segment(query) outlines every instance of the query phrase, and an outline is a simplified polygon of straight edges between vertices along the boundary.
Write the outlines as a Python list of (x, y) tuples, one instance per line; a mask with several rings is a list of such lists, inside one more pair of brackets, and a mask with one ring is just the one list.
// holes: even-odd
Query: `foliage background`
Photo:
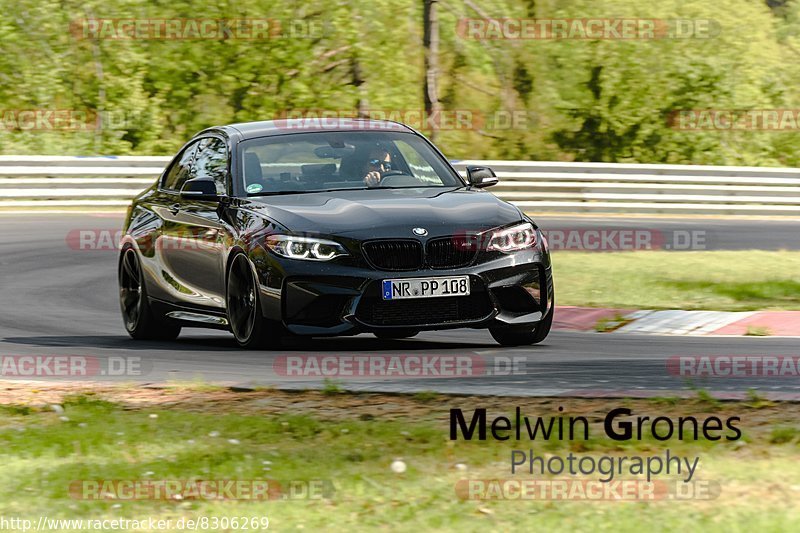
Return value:
[[(0, 119), (0, 154), (170, 154), (194, 133), (209, 125), (272, 118), (290, 110), (423, 109), (422, 0), (319, 0), (314, 2), (258, 0), (110, 0), (0, 0)], [(441, 44), (439, 94), (444, 110), (478, 110), (488, 116), (500, 110), (523, 111), (530, 119), (524, 128), (441, 132), (436, 142), (452, 158), (478, 158), (797, 166), (798, 131), (679, 131), (667, 125), (670, 112), (682, 109), (740, 109), (799, 108), (800, 1), (768, 0), (440, 0), (439, 5)], [(478, 18), (481, 12), (491, 17), (712, 19), (721, 31), (711, 39), (521, 41), (463, 39), (455, 32), (460, 18)], [(313, 22), (322, 32), (269, 40), (135, 40), (77, 39), (70, 31), (71, 21), (88, 18), (273, 18), (303, 26)], [(24, 131), (16, 127), (7, 110), (76, 109), (102, 113), (105, 126), (85, 131)]]

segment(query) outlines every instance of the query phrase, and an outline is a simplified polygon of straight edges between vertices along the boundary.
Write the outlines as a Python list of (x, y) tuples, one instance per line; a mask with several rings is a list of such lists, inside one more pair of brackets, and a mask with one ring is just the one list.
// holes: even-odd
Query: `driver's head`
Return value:
[(391, 169), (391, 157), (388, 151), (382, 148), (377, 147), (370, 150), (364, 168), (364, 173), (374, 172), (372, 171), (385, 172)]

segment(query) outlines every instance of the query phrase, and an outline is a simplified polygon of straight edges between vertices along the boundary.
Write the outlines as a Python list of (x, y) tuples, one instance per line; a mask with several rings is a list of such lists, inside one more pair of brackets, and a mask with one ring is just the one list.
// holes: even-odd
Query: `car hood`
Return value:
[(521, 221), (522, 215), (517, 208), (482, 190), (429, 188), (409, 188), (405, 189), (376, 189), (324, 192), (251, 198), (250, 207), (282, 225), (292, 232), (307, 232), (346, 236), (357, 239), (392, 237), (396, 238), (413, 237), (412, 229), (419, 227), (426, 229), (430, 237), (479, 231)]

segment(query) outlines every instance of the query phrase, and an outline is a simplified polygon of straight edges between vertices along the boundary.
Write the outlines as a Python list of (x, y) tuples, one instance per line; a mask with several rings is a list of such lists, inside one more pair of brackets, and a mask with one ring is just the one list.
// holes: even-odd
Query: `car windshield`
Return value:
[(403, 132), (313, 132), (258, 138), (242, 143), (240, 154), (245, 190), (249, 196), (256, 196), (347, 189), (432, 187), (459, 187), (465, 185), (425, 140), (414, 134)]

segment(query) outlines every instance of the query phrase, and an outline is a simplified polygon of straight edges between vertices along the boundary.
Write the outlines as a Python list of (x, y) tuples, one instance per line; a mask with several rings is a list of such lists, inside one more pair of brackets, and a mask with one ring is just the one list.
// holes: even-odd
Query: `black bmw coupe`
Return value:
[(155, 184), (134, 199), (126, 217), (118, 268), (121, 309), (126, 329), (134, 339), (175, 339), (183, 327), (204, 327), (230, 330), (243, 348), (277, 348), (286, 335), (333, 336), (370, 332), (381, 338), (408, 338), (423, 330), (485, 327), (502, 346), (540, 343), (549, 334), (554, 312), (554, 294), (548, 245), (534, 222), (517, 208), (482, 189), (498, 182), (491, 168), (468, 166), (466, 181), (427, 139), (409, 127), (393, 122), (350, 119), (297, 119), (236, 124), (203, 130), (182, 147)]

